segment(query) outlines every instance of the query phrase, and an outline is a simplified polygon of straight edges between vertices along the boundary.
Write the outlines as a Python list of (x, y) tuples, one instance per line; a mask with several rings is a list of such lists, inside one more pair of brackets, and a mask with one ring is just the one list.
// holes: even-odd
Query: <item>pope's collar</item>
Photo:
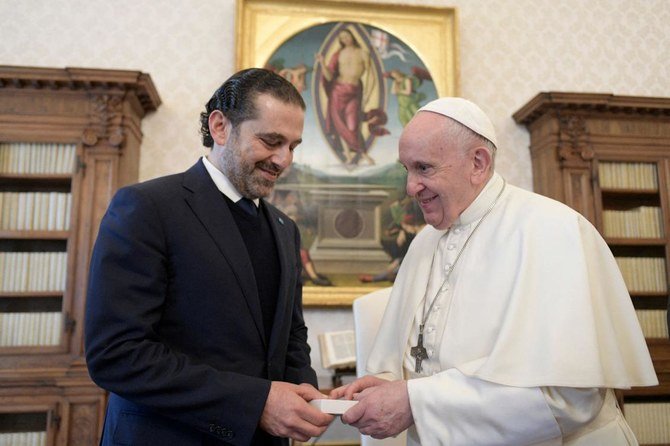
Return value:
[(453, 224), (452, 227), (463, 226), (467, 226), (482, 217), (482, 216), (492, 204), (500, 192), (504, 182), (502, 177), (498, 173), (494, 172), (493, 176), (489, 180), (483, 189), (475, 199), (460, 215)]
[[(233, 202), (236, 203), (242, 198), (242, 196), (223, 173), (215, 166), (210, 162), (206, 156), (202, 156), (202, 160), (205, 167), (216, 186), (219, 190)], [(257, 198), (252, 200), (258, 208), (260, 200)]]

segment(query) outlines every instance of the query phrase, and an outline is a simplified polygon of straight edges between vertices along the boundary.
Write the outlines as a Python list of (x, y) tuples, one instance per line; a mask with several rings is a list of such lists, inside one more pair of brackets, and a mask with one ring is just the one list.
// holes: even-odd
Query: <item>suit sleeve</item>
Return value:
[(310, 353), (310, 348), (307, 342), (308, 336), (308, 331), (304, 321), (302, 301), (302, 283), (301, 276), (302, 268), (300, 252), (300, 235), (298, 229), (294, 225), (295, 231), (294, 250), (297, 261), (295, 279), (295, 291), (291, 328), (287, 352), (285, 375), (286, 381), (297, 384), (304, 383), (308, 383), (317, 388), (317, 379), (316, 374), (311, 366)]
[(99, 386), (120, 396), (201, 431), (225, 436), (228, 444), (241, 445), (250, 443), (265, 404), (270, 385), (268, 380), (218, 370), (201, 361), (196, 361), (183, 351), (176, 351), (161, 341), (155, 330), (159, 323), (165, 303), (170, 269), (162, 220), (156, 206), (145, 191), (132, 187), (119, 190), (113, 199), (102, 221), (91, 260), (86, 313), (85, 334), (87, 364), (92, 378)]

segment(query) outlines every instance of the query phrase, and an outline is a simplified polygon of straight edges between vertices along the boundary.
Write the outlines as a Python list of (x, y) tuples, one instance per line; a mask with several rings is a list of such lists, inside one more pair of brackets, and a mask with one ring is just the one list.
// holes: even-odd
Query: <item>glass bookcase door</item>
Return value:
[[(601, 205), (601, 231), (614, 255), (628, 289), (645, 338), (652, 343), (668, 338), (667, 313), (668, 298), (667, 229), (664, 223), (665, 208), (669, 205), (664, 195), (664, 185), (661, 181), (662, 162), (607, 161), (597, 163)], [(670, 404), (663, 398), (649, 398), (627, 395), (624, 407), (626, 418), (641, 445), (666, 444), (670, 436), (670, 426), (667, 422), (670, 417)]]
[(52, 398), (47, 397), (41, 403), (29, 402), (19, 397), (14, 403), (17, 410), (10, 412), (0, 412), (0, 445), (5, 446), (48, 446), (52, 445), (57, 434), (57, 430), (60, 420), (58, 413), (59, 403)]
[(72, 181), (75, 162), (76, 144), (11, 142), (0, 142), (0, 352), (8, 349), (14, 353), (57, 352), (65, 349), (68, 307), (66, 296), (67, 280), (68, 248), (72, 232)]
[(597, 163), (602, 205), (602, 232), (614, 254), (632, 299), (644, 334), (646, 338), (668, 338), (668, 331), (666, 313), (668, 297), (668, 267), (666, 260), (667, 230), (664, 226), (664, 206), (668, 205), (662, 198), (659, 176), (659, 164), (655, 162), (603, 161)]
[(668, 294), (666, 250), (666, 229), (664, 225), (664, 207), (659, 180), (659, 164), (655, 162), (602, 161), (597, 164), (602, 206), (602, 232), (614, 254), (631, 296), (644, 334), (646, 338), (668, 338), (668, 331), (666, 317)]

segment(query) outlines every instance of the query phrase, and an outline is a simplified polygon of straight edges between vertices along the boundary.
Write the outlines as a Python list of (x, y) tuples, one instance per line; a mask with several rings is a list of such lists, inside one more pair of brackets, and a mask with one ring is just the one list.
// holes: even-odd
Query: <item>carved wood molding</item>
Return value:
[(153, 82), (148, 74), (137, 71), (76, 68), (63, 68), (65, 69), (9, 66), (0, 65), (0, 89), (41, 89), (46, 91), (59, 90), (85, 91), (100, 94), (115, 92), (132, 91), (137, 97), (145, 113), (156, 110), (161, 101)]
[(536, 121), (540, 116), (552, 111), (576, 112), (581, 111), (603, 113), (615, 113), (658, 116), (663, 117), (670, 117), (670, 98), (645, 97), (592, 93), (540, 92), (513, 115), (514, 120), (519, 124), (529, 125)]
[[(127, 137), (126, 133), (138, 131), (137, 118), (141, 119), (147, 112), (155, 110), (160, 104), (160, 98), (149, 75), (138, 71), (73, 68), (62, 69), (7, 66), (0, 66), (0, 94), (3, 100), (0, 106), (0, 113), (26, 116), (37, 115), (57, 120), (62, 123), (61, 127), (83, 125), (79, 130), (83, 144), (88, 147), (101, 146), (120, 148)], [(83, 117), (87, 122), (77, 121)], [(65, 95), (60, 93), (74, 93)]]
[(109, 145), (115, 147), (120, 147), (125, 137), (123, 126), (123, 97), (118, 95), (104, 95), (96, 95), (92, 97), (92, 103), (90, 119), (90, 126), (83, 133), (82, 142), (88, 146), (93, 146), (97, 144), (100, 139), (106, 138)]
[(558, 136), (558, 154), (562, 167), (577, 167), (588, 168), (594, 156), (594, 152), (589, 140), (589, 135), (584, 117), (579, 115), (569, 115), (565, 116), (558, 113), (558, 123), (559, 127)]

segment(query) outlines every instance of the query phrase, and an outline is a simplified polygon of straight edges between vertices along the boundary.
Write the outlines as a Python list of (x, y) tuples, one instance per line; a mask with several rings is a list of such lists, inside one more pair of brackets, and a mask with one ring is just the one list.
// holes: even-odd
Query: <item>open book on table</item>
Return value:
[(355, 367), (356, 362), (355, 349), (355, 336), (353, 330), (326, 332), (318, 335), (321, 357), (322, 367), (331, 369), (340, 368)]

